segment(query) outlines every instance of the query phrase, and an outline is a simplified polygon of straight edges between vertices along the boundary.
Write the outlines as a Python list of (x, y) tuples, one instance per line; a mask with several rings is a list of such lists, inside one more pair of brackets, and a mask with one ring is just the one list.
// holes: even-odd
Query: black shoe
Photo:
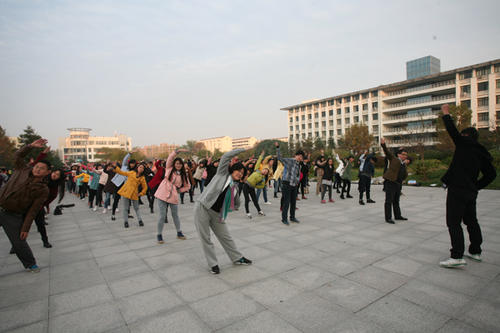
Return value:
[(16, 253), (14, 249), (15, 248), (11, 248), (9, 254), (15, 254)]
[(239, 265), (251, 265), (252, 263), (252, 261), (244, 257), (243, 257), (238, 260), (234, 262), (234, 264)]
[(50, 225), (46, 222), (44, 222), (44, 225)]
[(298, 219), (294, 218), (290, 218), (290, 221), (296, 223), (300, 223), (300, 221)]
[(211, 268), (211, 273), (214, 274), (220, 274), (220, 270), (218, 265), (216, 265)]
[(406, 218), (401, 216), (399, 217), (395, 217), (395, 220), (400, 220), (405, 221), (409, 219)]
[(290, 225), (289, 224), (288, 220), (282, 220), (282, 223), (286, 225)]
[(52, 245), (47, 241), (48, 242), (44, 242), (43, 245), (45, 248), (52, 248)]
[(125, 228), (129, 228), (129, 223), (128, 222), (124, 222), (124, 226)]
[(115, 221), (116, 220), (115, 215), (112, 215), (111, 218), (112, 221)]
[(345, 199), (344, 195), (340, 195), (341, 200), (342, 199)]
[(349, 195), (345, 196), (348, 198), (353, 198), (353, 196)]
[(129, 218), (133, 219), (135, 217), (129, 214), (128, 217)]
[(150, 213), (153, 214), (154, 214), (154, 212), (153, 208), (150, 208)]
[(138, 222), (140, 227), (143, 227), (144, 225), (143, 221), (141, 220)]
[(390, 224), (395, 224), (395, 222), (391, 219), (386, 219), (386, 222)]
[(363, 200), (359, 200), (359, 204), (361, 205), (365, 205), (364, 201)]
[(190, 199), (190, 203), (194, 203), (194, 200), (192, 199)]
[(166, 216), (165, 219), (164, 223), (168, 223), (168, 218)]
[(278, 198), (277, 194), (274, 194), (274, 198)]
[(374, 200), (370, 199), (369, 200), (368, 198), (367, 203), (376, 203)]

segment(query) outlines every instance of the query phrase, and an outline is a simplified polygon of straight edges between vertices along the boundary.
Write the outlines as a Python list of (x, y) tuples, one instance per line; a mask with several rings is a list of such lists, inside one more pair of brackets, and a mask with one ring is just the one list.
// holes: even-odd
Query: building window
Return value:
[(490, 67), (486, 67), (484, 68), (483, 68), (476, 70), (476, 75), (477, 77), (488, 76), (486, 75), (490, 74)]
[(362, 110), (365, 111), (369, 110), (368, 109), (368, 104), (363, 104), (362, 106)]
[(319, 132), (315, 132), (315, 137), (318, 138), (319, 136)]
[(334, 136), (334, 130), (330, 130), (329, 132), (329, 136), (332, 137)]
[(378, 114), (373, 114), (372, 116), (372, 120), (378, 120)]
[(478, 116), (478, 121), (489, 121), (489, 113), (479, 113)]
[(358, 123), (359, 121), (359, 116), (355, 116), (354, 119), (354, 123)]
[(336, 104), (339, 105), (342, 103), (342, 98), (338, 98), (336, 101)]
[(497, 95), (496, 98), (496, 103), (497, 105), (500, 104), (500, 95)]
[(290, 131), (293, 131), (293, 126), (290, 126)]
[(305, 115), (302, 115), (301, 117), (302, 121), (305, 121)]
[(362, 95), (362, 99), (367, 99), (369, 94), (367, 93), (363, 93)]
[(353, 101), (358, 101), (359, 99), (359, 95), (354, 95), (353, 97)]
[(488, 106), (488, 97), (483, 97), (485, 98), (478, 98), (478, 105), (479, 107)]
[(305, 139), (306, 138), (306, 134), (304, 133), (302, 133), (302, 138)]
[(295, 119), (298, 123), (299, 120), (299, 116), (296, 116)]
[(308, 114), (308, 119), (311, 120), (312, 118), (312, 114)]
[(299, 140), (300, 138), (300, 134), (296, 134), (296, 140)]
[(329, 126), (333, 127), (334, 123), (334, 121), (332, 120), (329, 121)]
[(322, 117), (326, 117), (326, 111), (322, 111), (321, 115)]
[(341, 136), (342, 134), (342, 130), (340, 129), (337, 130), (337, 135)]
[(372, 94), (372, 97), (378, 97), (378, 91), (374, 91), (370, 94)]
[(478, 91), (487, 91), (488, 89), (488, 82), (481, 82), (477, 84), (478, 88)]
[(341, 126), (341, 119), (337, 119), (337, 125), (340, 126)]
[(322, 127), (326, 127), (326, 121), (322, 121)]
[(377, 111), (378, 109), (378, 102), (374, 102), (373, 101), (372, 106), (373, 111)]
[(347, 102), (345, 103), (350, 102), (351, 98), (348, 96), (344, 98), (344, 102)]
[(312, 124), (310, 122), (308, 125), (308, 129), (311, 129), (312, 128)]
[(307, 110), (311, 110), (312, 109), (312, 105), (307, 105)]
[(345, 114), (350, 113), (350, 108), (349, 107), (345, 107), (345, 113), (347, 113)]
[(325, 102), (321, 102), (321, 106), (324, 107), (326, 107), (326, 102), (324, 101)]
[(364, 115), (363, 117), (363, 121), (366, 122), (368, 122), (368, 115)]
[(315, 122), (315, 128), (318, 128), (319, 127), (319, 123), (317, 122)]
[(373, 132), (376, 133), (378, 133), (378, 129), (379, 129), (378, 125), (375, 125), (371, 128), (373, 128)]
[(469, 100), (464, 100), (466, 101), (461, 101), (461, 104), (465, 105), (466, 107), (470, 109), (471, 107), (471, 101)]
[(339, 107), (337, 110), (337, 115), (341, 115), (341, 110)]
[(318, 118), (319, 114), (317, 112), (315, 113), (314, 114), (314, 118)]
[(322, 131), (321, 134), (323, 138), (326, 137), (326, 131)]
[(500, 80), (496, 80), (496, 89), (500, 89)]
[(465, 71), (467, 72), (463, 72), (459, 74), (459, 78), (460, 80), (469, 79), (472, 77), (472, 71)]
[(354, 112), (358, 112), (359, 111), (359, 107), (360, 106), (356, 105), (354, 107)]
[(329, 115), (332, 116), (333, 116), (334, 112), (334, 110), (329, 110)]
[(304, 124), (302, 124), (302, 129), (304, 129), (305, 131), (306, 125)]
[(500, 64), (498, 64), (494, 66), (494, 72), (496, 73), (500, 73)]
[(350, 119), (349, 118), (345, 118), (345, 124), (348, 125), (350, 124)]
[(296, 127), (296, 131), (299, 131), (300, 128), (299, 125), (296, 125), (295, 129)]
[(293, 117), (290, 117), (289, 119), (291, 124), (293, 121)]

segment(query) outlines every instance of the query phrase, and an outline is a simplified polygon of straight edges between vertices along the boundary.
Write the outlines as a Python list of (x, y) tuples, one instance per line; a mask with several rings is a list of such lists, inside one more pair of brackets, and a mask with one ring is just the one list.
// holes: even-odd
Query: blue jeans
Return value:
[(111, 193), (105, 192), (104, 208), (107, 209), (110, 205), (111, 197)]
[(169, 206), (171, 209), (171, 215), (172, 215), (177, 232), (181, 232), (180, 224), (180, 220), (178, 214), (178, 205), (176, 204), (171, 204), (162, 200), (158, 199), (157, 201), (158, 203), (158, 207), (160, 216), (158, 222), (157, 229), (158, 233), (156, 234), (161, 235), (162, 233), (163, 228), (168, 211)]
[(273, 180), (274, 182), (273, 187), (274, 185), (274, 194), (276, 195), (281, 187), (282, 187), (282, 179), (280, 178), (277, 180)]
[(263, 192), (263, 196), (264, 202), (268, 202), (267, 193), (267, 186), (266, 186), (262, 189), (257, 189), (256, 195), (257, 199), (258, 200), (259, 200), (261, 192)]

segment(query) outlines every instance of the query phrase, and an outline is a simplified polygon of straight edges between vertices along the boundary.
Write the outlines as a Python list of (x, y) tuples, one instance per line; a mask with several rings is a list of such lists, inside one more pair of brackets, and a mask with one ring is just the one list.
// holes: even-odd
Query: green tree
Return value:
[(314, 149), (317, 150), (325, 149), (326, 148), (326, 144), (325, 143), (320, 137), (316, 137), (315, 141), (314, 142)]
[[(41, 138), (42, 138), (29, 124), (19, 136), (19, 141), (22, 147), (33, 142)], [(32, 158), (35, 159), (43, 150), (43, 148), (34, 148), (36, 149), (32, 149), (26, 156), (27, 161), (28, 160)]]
[[(459, 106), (453, 105), (449, 105), (449, 111), (452, 118), (459, 132), (460, 131), (471, 126), (471, 122), (472, 112), (465, 104), (460, 104)], [(440, 119), (439, 120), (436, 125), (438, 136), (439, 143), (437, 146), (438, 149), (442, 151), (454, 151), (455, 146), (452, 140), (448, 134), (445, 128), (443, 121)], [(442, 110), (439, 114), (440, 118), (442, 117)]]
[(342, 138), (342, 148), (347, 150), (355, 154), (368, 150), (373, 145), (374, 141), (373, 135), (369, 133), (368, 125), (363, 124), (354, 124), (347, 128), (343, 137)]
[(330, 150), (334, 150), (336, 147), (334, 139), (331, 136), (328, 140), (327, 145), (327, 149)]
[(13, 166), (14, 161), (15, 157), (15, 146), (10, 140), (6, 134), (5, 130), (0, 126), (0, 167), (12, 168)]

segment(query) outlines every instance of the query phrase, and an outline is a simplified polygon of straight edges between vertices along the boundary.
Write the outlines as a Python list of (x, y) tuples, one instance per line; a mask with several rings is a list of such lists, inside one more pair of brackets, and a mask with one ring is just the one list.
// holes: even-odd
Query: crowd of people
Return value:
[[(41, 138), (17, 151), (14, 173), (8, 178), (4, 171), (0, 176), (0, 223), (12, 245), (11, 253), (15, 253), (26, 269), (33, 271), (39, 270), (32, 252), (26, 240), (33, 220), (35, 221), (45, 248), (52, 247), (47, 235), (45, 217), (50, 211), (50, 203), (59, 196), (60, 203), (67, 191), (88, 204), (89, 209), (110, 215), (112, 222), (121, 208), (123, 228), (130, 228), (130, 219), (136, 218), (139, 228), (144, 226), (139, 207), (143, 203), (141, 197), (145, 196), (151, 214), (158, 213), (156, 242), (163, 245), (163, 229), (168, 220), (169, 209), (179, 240), (185, 240), (178, 206), (184, 204), (186, 192), (194, 205), (194, 221), (210, 271), (216, 275), (220, 272), (210, 231), (216, 236), (233, 263), (247, 265), (253, 263), (240, 253), (225, 224), (229, 212), (238, 210), (242, 193), (246, 216), (251, 220), (250, 201), (259, 216), (266, 216), (259, 202), (262, 195), (264, 205), (271, 205), (267, 191), (272, 189), (275, 198), (281, 193), (280, 207), (282, 224), (301, 223), (296, 216), (296, 200), (308, 200), (309, 171), (313, 168), (317, 183), (316, 194), (322, 204), (334, 203), (333, 193), (338, 193), (341, 200), (352, 199), (351, 188), (353, 177), (358, 176), (359, 205), (374, 204), (370, 190), (377, 160), (375, 153), (366, 151), (359, 156), (350, 155), (341, 157), (333, 152), (332, 156), (326, 156), (323, 150), (313, 162), (310, 155), (299, 149), (292, 157), (283, 157), (277, 141), (275, 154), (267, 156), (263, 152), (257, 157), (239, 161), (238, 156), (243, 150), (239, 148), (226, 153), (219, 159), (190, 157), (189, 151), (180, 149), (170, 154), (166, 160), (136, 161), (128, 154), (119, 162), (77, 164), (54, 170), (46, 159), (47, 148), (35, 160), (28, 162), (24, 158), (31, 149), (45, 147), (47, 141)], [(471, 239), (470, 258), (480, 261), (482, 238), (475, 210), (477, 192), (495, 178), (496, 174), (491, 164), (491, 157), (477, 141), (477, 132), (469, 130), (458, 133), (443, 105), (445, 125), (458, 148), (443, 182), (448, 186), (447, 221), (452, 245), (451, 258), (439, 264), (445, 267), (457, 267), (465, 265), (463, 232), (460, 223), (466, 223)], [(400, 148), (393, 152), (381, 138), (381, 146), (386, 162), (383, 175), (385, 198), (385, 222), (395, 225), (395, 220), (408, 220), (402, 214), (399, 202), (403, 183), (408, 175), (407, 167), (411, 162), (406, 149)], [(131, 206), (135, 212), (135, 218), (130, 212)], [(478, 181), (479, 171), (484, 176)]]

